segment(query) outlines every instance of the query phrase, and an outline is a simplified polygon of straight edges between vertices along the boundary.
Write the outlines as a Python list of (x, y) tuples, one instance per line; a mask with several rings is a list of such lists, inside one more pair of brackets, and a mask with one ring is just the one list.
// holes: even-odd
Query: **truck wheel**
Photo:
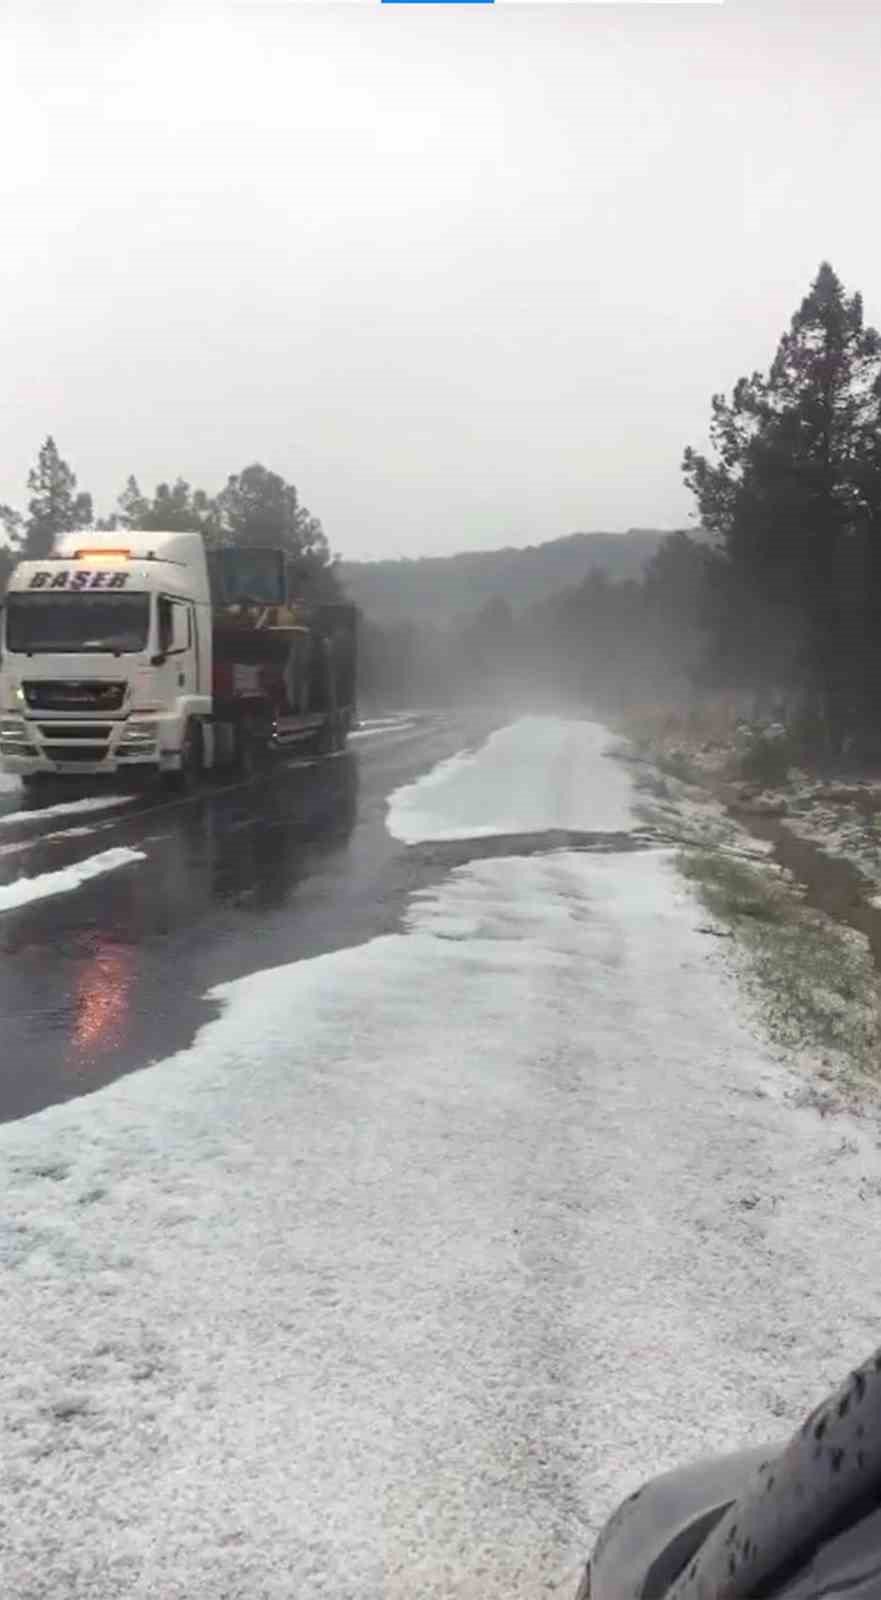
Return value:
[(176, 793), (192, 793), (198, 785), (203, 771), (203, 755), (201, 726), (196, 719), (190, 719), (185, 727), (181, 751), (181, 765), (179, 769), (164, 775), (165, 787)]

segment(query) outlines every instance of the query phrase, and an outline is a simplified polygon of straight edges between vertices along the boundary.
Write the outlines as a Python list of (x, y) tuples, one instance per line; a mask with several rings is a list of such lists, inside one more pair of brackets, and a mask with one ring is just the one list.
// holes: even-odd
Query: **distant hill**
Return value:
[(661, 531), (634, 529), (624, 534), (576, 533), (535, 546), (405, 560), (341, 563), (340, 573), (347, 592), (373, 621), (390, 622), (405, 619), (443, 624), (477, 611), (485, 602), (497, 594), (505, 598), (516, 612), (584, 579), (593, 568), (603, 568), (612, 579), (638, 578), (667, 534)]

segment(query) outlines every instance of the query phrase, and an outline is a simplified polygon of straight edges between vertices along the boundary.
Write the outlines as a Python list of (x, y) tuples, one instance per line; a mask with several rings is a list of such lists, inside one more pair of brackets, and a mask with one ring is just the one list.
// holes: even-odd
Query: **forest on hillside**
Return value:
[(551, 598), (563, 590), (579, 583), (592, 569), (602, 569), (613, 579), (638, 579), (665, 536), (661, 531), (633, 529), (624, 534), (578, 532), (528, 547), (463, 551), (451, 556), (363, 562), (341, 560), (338, 573), (347, 593), (368, 617), (381, 624), (405, 618), (419, 625), (444, 626), (473, 617), (485, 603), (502, 598), (516, 611)]
[[(514, 706), (564, 699), (604, 711), (649, 703), (683, 704), (728, 691), (786, 721), (805, 758), (852, 749), (881, 753), (881, 339), (865, 321), (860, 293), (848, 293), (828, 262), (822, 264), (764, 371), (753, 372), (711, 398), (709, 454), (686, 448), (681, 468), (695, 503), (695, 533), (574, 536), (526, 551), (485, 552), (437, 561), (344, 566), (333, 560), (321, 523), (301, 504), (296, 487), (258, 463), (232, 475), (214, 497), (178, 478), (145, 496), (131, 477), (104, 527), (199, 527), (211, 543), (280, 544), (290, 553), (302, 592), (326, 598), (343, 595), (346, 575), (361, 602), (361, 694), (367, 705), (444, 704), (465, 697), (494, 697)], [(0, 548), (0, 583), (19, 555), (44, 555), (58, 529), (91, 524), (93, 504), (50, 437), (29, 477), (27, 510), (0, 507), (8, 545)], [(577, 578), (553, 584), (550, 573), (574, 561)], [(626, 553), (630, 571), (611, 564)], [(435, 586), (435, 615), (425, 611)]]
[(823, 263), (780, 339), (766, 371), (753, 371), (710, 399), (710, 453), (686, 447), (681, 467), (695, 503), (696, 533), (679, 532), (663, 539), (638, 578), (616, 579), (597, 569), (552, 597), (515, 610), (500, 595), (447, 631), (401, 622), (396, 629), (367, 630), (368, 658), (380, 693), (421, 699), (473, 692), (502, 694), (515, 701), (556, 694), (605, 710), (664, 703), (691, 706), (721, 694), (736, 696), (748, 714), (785, 721), (798, 756), (807, 761), (853, 752), (881, 756), (881, 337), (864, 319), (862, 296), (848, 292), (829, 264)]

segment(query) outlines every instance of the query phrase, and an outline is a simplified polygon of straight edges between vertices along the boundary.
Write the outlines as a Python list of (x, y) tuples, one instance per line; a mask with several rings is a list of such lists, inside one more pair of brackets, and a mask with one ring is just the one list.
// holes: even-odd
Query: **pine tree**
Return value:
[(15, 557), (9, 545), (0, 545), (0, 596), (5, 592), (11, 572), (15, 563)]
[(0, 504), (0, 530), (2, 534), (5, 546), (11, 550), (17, 552), (23, 536), (23, 519), (21, 514), (12, 507), (6, 504)]
[(157, 531), (201, 531), (210, 543), (217, 533), (217, 515), (214, 501), (202, 490), (193, 490), (187, 481), (179, 477), (171, 484), (164, 482), (158, 484), (152, 500), (143, 494), (135, 477), (130, 475), (123, 490), (118, 497), (114, 525), (119, 527)]
[(787, 675), (807, 690), (832, 740), (844, 734), (856, 715), (862, 664), (852, 645), (863, 601), (857, 578), (869, 526), (877, 521), (881, 475), (868, 469), (878, 458), (881, 342), (875, 329), (865, 326), (860, 294), (848, 296), (830, 265), (824, 262), (782, 340), (768, 373), (740, 379), (729, 402), (722, 394), (713, 398), (711, 432), (715, 461), (688, 449), (684, 461), (685, 480), (696, 495), (703, 526), (720, 540), (726, 563), (716, 571), (717, 599), (729, 585), (718, 619), (726, 656), (736, 655), (737, 633), (741, 633), (743, 662), (756, 678)]
[(231, 475), (216, 500), (221, 542), (249, 546), (266, 546), (284, 549), (291, 560), (292, 580), (297, 591), (315, 598), (334, 599), (338, 593), (334, 569), (327, 540), (319, 520), (301, 505), (296, 487), (260, 464), (253, 463), (238, 474)]
[(21, 524), (16, 537), (17, 552), (27, 559), (42, 559), (49, 553), (58, 535), (66, 531), (87, 527), (92, 523), (92, 500), (89, 494), (77, 491), (77, 479), (71, 468), (61, 457), (52, 436), (48, 436), (39, 453), (37, 464), (28, 475), (28, 488), (31, 492), (27, 516)]
[(124, 528), (139, 528), (144, 525), (143, 520), (149, 512), (149, 502), (143, 495), (134, 475), (129, 475), (125, 487), (118, 497), (116, 517), (117, 524)]

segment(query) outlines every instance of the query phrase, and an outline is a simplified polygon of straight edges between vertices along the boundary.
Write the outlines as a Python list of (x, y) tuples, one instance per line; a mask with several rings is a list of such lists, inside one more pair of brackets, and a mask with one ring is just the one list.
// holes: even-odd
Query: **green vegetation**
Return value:
[[(199, 527), (209, 541), (284, 545), (297, 567), (301, 590), (331, 598), (343, 584), (362, 611), (361, 686), (366, 698), (387, 704), (445, 703), (478, 695), (520, 708), (569, 702), (610, 718), (636, 710), (645, 719), (716, 697), (749, 702), (752, 720), (785, 721), (790, 745), (759, 744), (746, 754), (743, 775), (763, 784), (780, 781), (788, 765), (835, 761), (844, 753), (881, 756), (881, 339), (864, 321), (861, 296), (848, 293), (825, 262), (779, 342), (767, 373), (754, 372), (712, 399), (709, 454), (686, 448), (682, 467), (700, 516), (700, 533), (573, 534), (529, 549), (485, 551), (414, 561), (333, 563), (322, 525), (301, 505), (295, 486), (256, 462), (230, 478), (212, 495), (179, 477), (146, 496), (131, 477), (104, 527)], [(28, 512), (0, 506), (0, 583), (16, 554), (44, 554), (55, 531), (90, 519), (91, 502), (49, 438), (29, 479)]]
[(703, 903), (718, 921), (730, 928), (747, 961), (747, 978), (772, 1038), (789, 1047), (836, 1052), (840, 1077), (847, 1083), (857, 1076), (878, 1078), (879, 1017), (881, 1013), (881, 984), (865, 937), (806, 906), (796, 890), (769, 867), (754, 865), (726, 851), (697, 850), (684, 852), (678, 860), (683, 874), (692, 881)]
[(77, 491), (77, 478), (50, 436), (46, 439), (27, 481), (31, 495), (25, 515), (8, 506), (0, 506), (0, 527), (8, 543), (0, 547), (0, 592), (17, 558), (40, 559), (48, 553), (58, 533), (92, 525), (108, 530), (127, 529), (200, 530), (209, 544), (265, 545), (283, 548), (291, 559), (299, 592), (321, 599), (335, 599), (339, 593), (336, 570), (321, 523), (300, 503), (296, 487), (257, 462), (228, 477), (224, 487), (215, 496), (193, 487), (182, 477), (158, 484), (152, 496), (143, 493), (136, 478), (130, 475), (112, 513), (94, 523), (92, 495)]
[[(861, 295), (847, 293), (829, 264), (824, 262), (785, 331), (766, 373), (754, 372), (712, 399), (709, 454), (686, 449), (682, 466), (700, 516), (699, 536), (633, 534), (616, 539), (576, 536), (525, 552), (498, 552), (431, 562), (350, 565), (342, 569), (354, 593), (375, 619), (412, 617), (414, 631), (407, 654), (405, 697), (428, 686), (439, 700), (474, 691), (508, 694), (516, 702), (540, 694), (590, 705), (606, 717), (731, 697), (756, 721), (785, 721), (791, 738), (790, 749), (758, 747), (747, 757), (747, 773), (758, 782), (780, 781), (787, 765), (835, 761), (842, 755), (881, 755), (881, 337), (864, 322)], [(627, 572), (615, 560), (631, 551), (641, 559)], [(500, 608), (508, 608), (509, 626), (500, 627)]]
[(666, 536), (658, 531), (632, 530), (624, 534), (576, 533), (523, 549), (508, 548), (459, 553), (451, 556), (369, 562), (341, 561), (340, 575), (350, 596), (376, 624), (393, 625), (405, 619), (419, 625), (444, 628), (473, 620), (485, 604), (503, 602), (515, 612), (547, 602), (568, 588), (580, 585), (592, 570), (601, 569), (612, 581), (640, 581), (647, 563), (655, 556)]
[(768, 737), (760, 734), (755, 737), (746, 751), (740, 756), (738, 764), (739, 774), (742, 778), (765, 787), (774, 787), (784, 784), (794, 763), (791, 740), (786, 737)]
[(675, 749), (667, 752), (660, 752), (657, 757), (656, 764), (661, 772), (683, 783), (694, 783), (698, 781), (693, 765), (687, 754), (681, 750)]
[(683, 461), (686, 480), (695, 495), (704, 530), (718, 541), (702, 592), (709, 640), (706, 668), (716, 681), (777, 689), (820, 724), (827, 753), (838, 754), (850, 738), (870, 735), (878, 720), (881, 665), (881, 336), (864, 322), (861, 295), (848, 295), (829, 264), (824, 263), (781, 340), (767, 374), (756, 372), (737, 381), (730, 398), (718, 394), (712, 399), (711, 458), (688, 448)]

